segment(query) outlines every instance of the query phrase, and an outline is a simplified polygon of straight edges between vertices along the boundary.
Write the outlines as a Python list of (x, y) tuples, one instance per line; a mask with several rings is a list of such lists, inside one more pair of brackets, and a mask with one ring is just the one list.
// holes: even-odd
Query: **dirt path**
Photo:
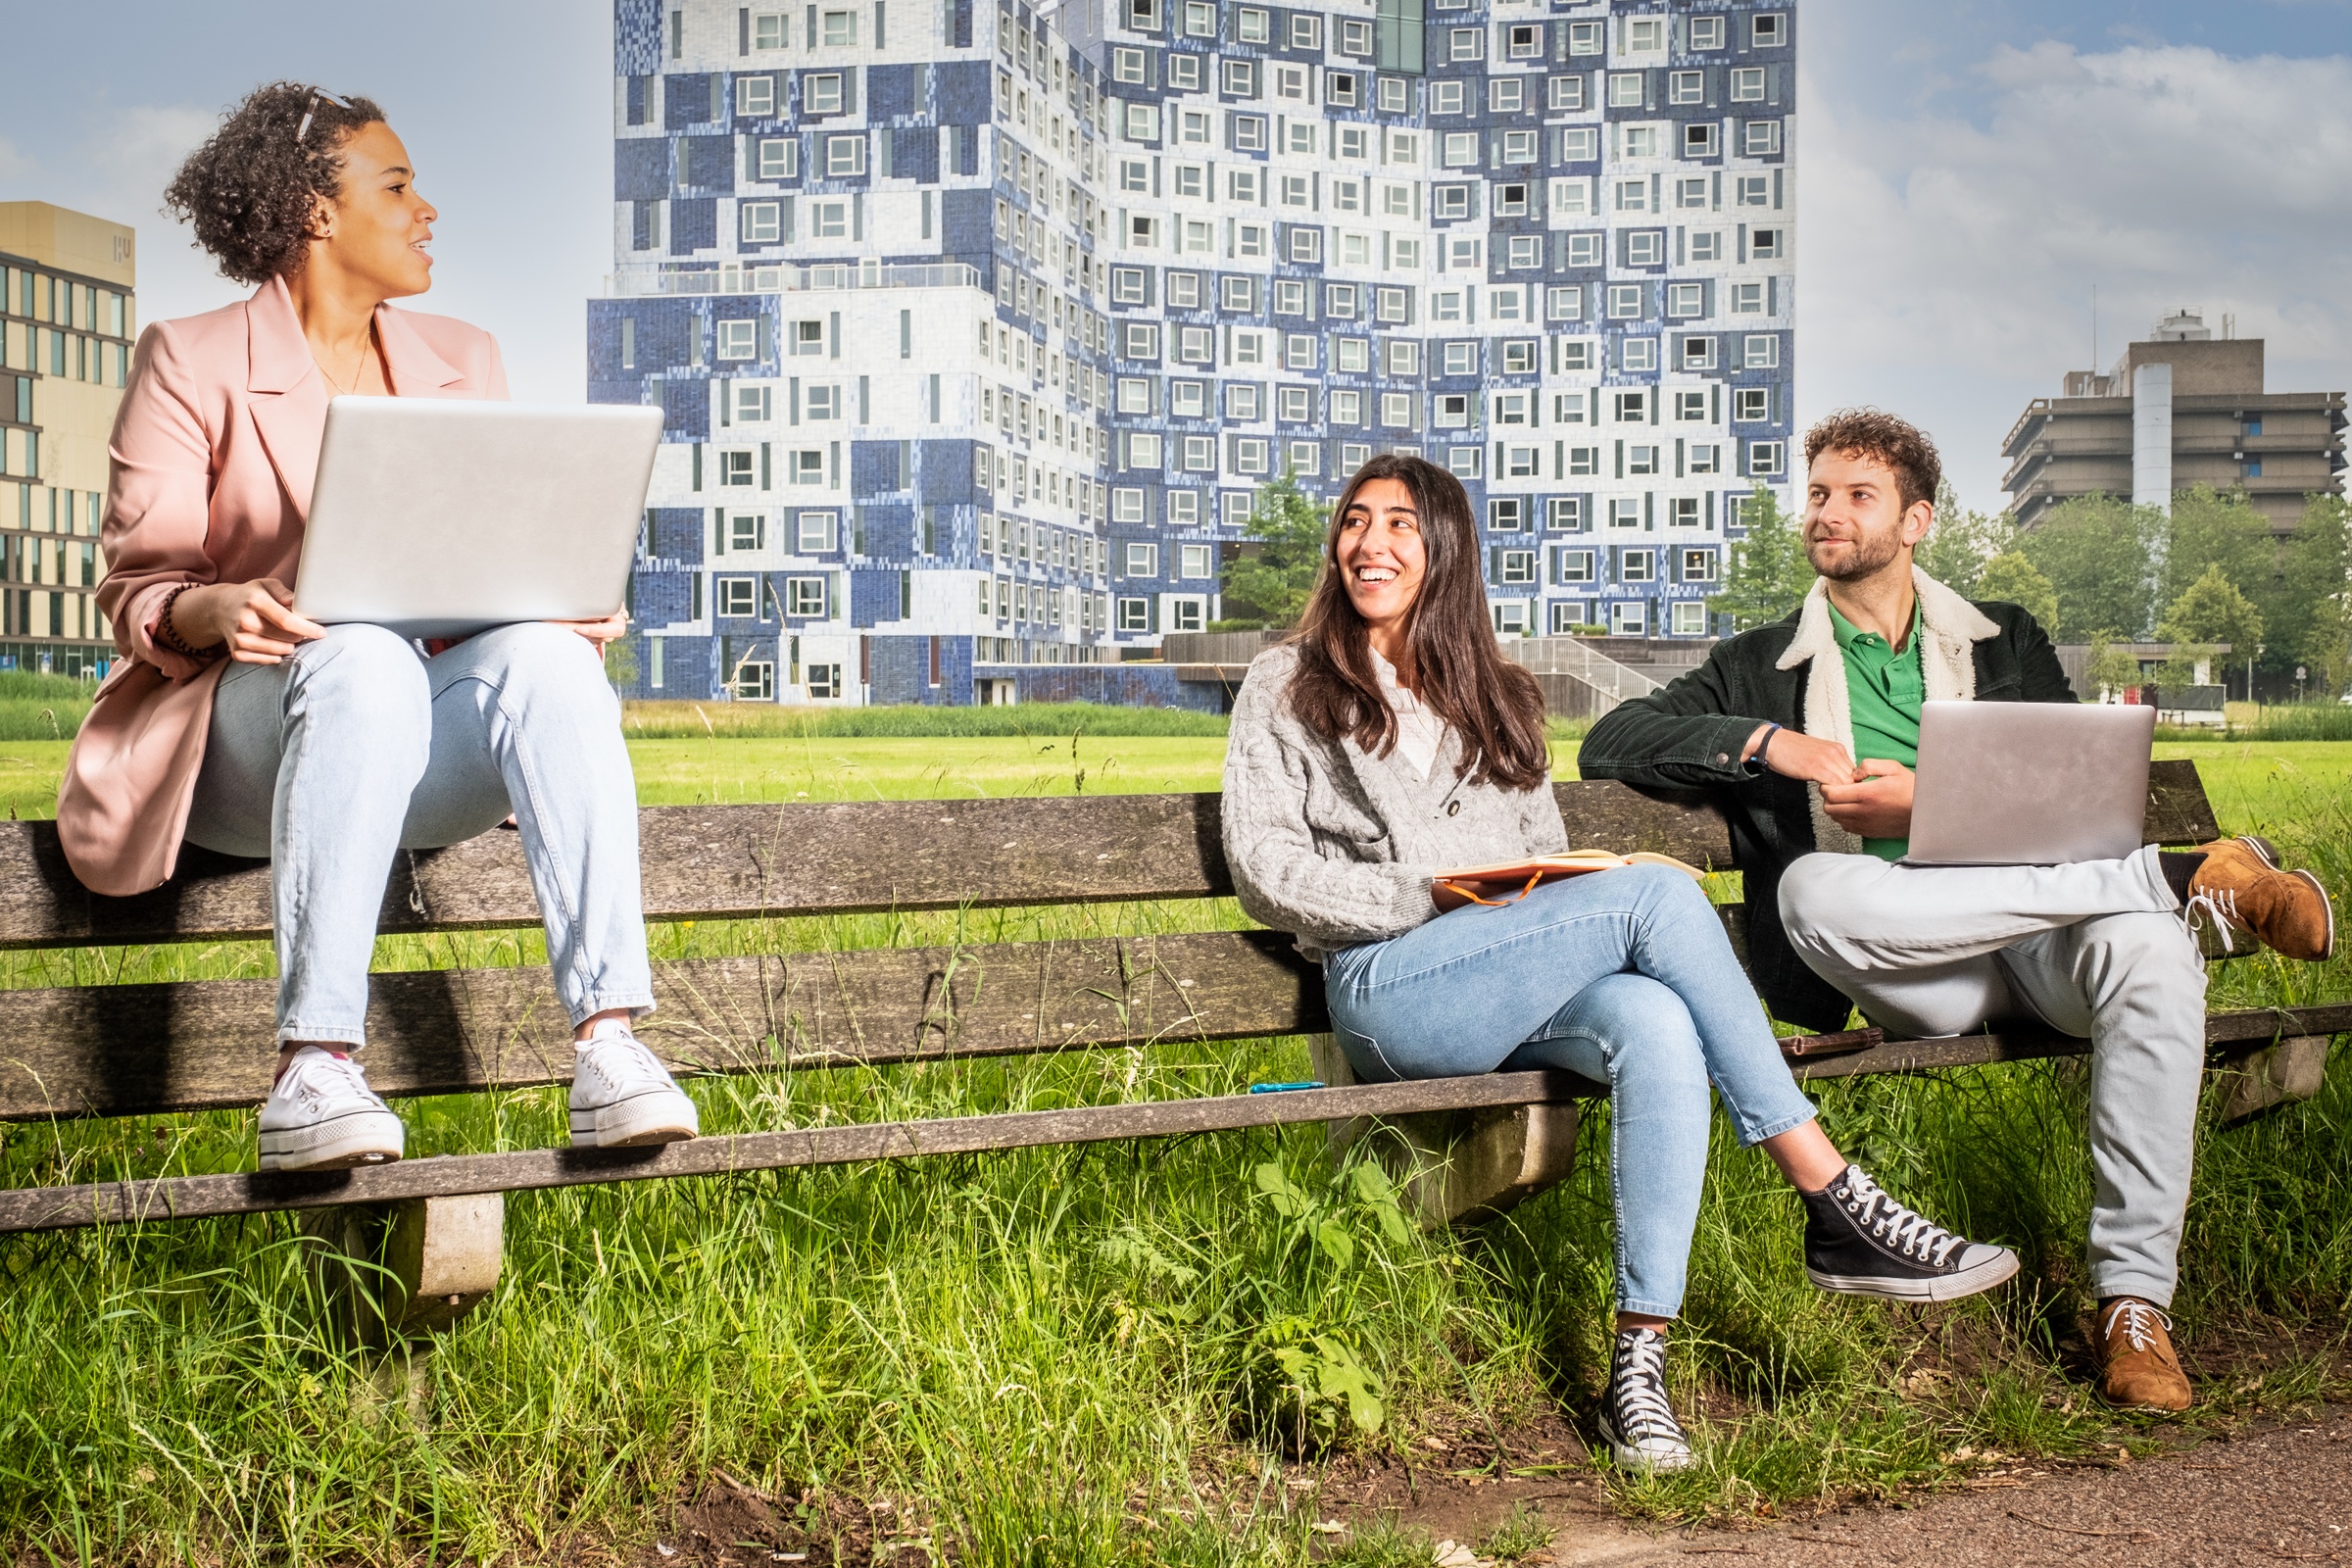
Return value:
[(2006, 1568), (2082, 1564), (2104, 1568), (2260, 1568), (2278, 1563), (2352, 1563), (2352, 1410), (2337, 1408), (2306, 1421), (2204, 1445), (2176, 1455), (2138, 1462), (1980, 1478), (1967, 1489), (1903, 1507), (1829, 1513), (1798, 1524), (1744, 1532), (1709, 1531), (1638, 1541), (1628, 1530), (1552, 1515), (1562, 1529), (1549, 1553), (1557, 1568), (1719, 1563), (1728, 1568)]

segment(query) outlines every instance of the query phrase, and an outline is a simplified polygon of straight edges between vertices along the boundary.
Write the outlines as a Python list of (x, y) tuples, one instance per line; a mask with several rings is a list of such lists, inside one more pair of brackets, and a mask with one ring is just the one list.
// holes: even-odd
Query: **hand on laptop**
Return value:
[(611, 615), (595, 620), (560, 620), (551, 623), (572, 630), (591, 643), (601, 657), (608, 645), (625, 635), (630, 620), (625, 611), (616, 611)]
[(172, 628), (188, 646), (205, 651), (224, 646), (232, 661), (273, 665), (292, 654), (300, 643), (325, 636), (325, 628), (291, 611), (293, 590), (275, 578), (243, 583), (222, 583), (194, 588), (178, 595), (172, 605)]
[[(1858, 776), (1851, 756), (1843, 746), (1785, 727), (1769, 733), (1769, 743), (1764, 750), (1765, 767), (1789, 778), (1825, 785), (1853, 783)], [(1743, 760), (1754, 756), (1758, 742), (1770, 727), (1761, 725), (1742, 754)]]
[(1898, 839), (1909, 837), (1916, 776), (1897, 760), (1865, 759), (1860, 765), (1861, 780), (1848, 783), (1824, 783), (1821, 791), (1826, 813), (1840, 826), (1862, 838)]

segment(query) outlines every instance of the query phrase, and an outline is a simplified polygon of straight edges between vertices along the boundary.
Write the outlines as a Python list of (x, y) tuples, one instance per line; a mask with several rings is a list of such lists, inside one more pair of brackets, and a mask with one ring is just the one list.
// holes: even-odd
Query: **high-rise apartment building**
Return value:
[(134, 323), (135, 245), (131, 228), (41, 202), (0, 203), (0, 667), (83, 675), (101, 674), (113, 658), (112, 627), (97, 609), (93, 591), (104, 573), (98, 539), (108, 473), (108, 441), (126, 376)]
[(1788, 482), (1792, 349), (1794, 7), (1739, 0), (1384, 0), (1284, 7), (1228, 0), (1073, 0), (1060, 6), (836, 0), (777, 9), (691, 0), (615, 0), (614, 273), (588, 315), (591, 398), (660, 404), (668, 414), (634, 587), (633, 695), (852, 702), (973, 702), (1073, 696), (1214, 705), (1147, 659), (1166, 634), (1207, 628), (1257, 488), (1287, 472), (1325, 499), (1374, 452), (1414, 451), (1459, 474), (1475, 502), (1496, 632), (1699, 635), (1747, 494)]
[(2109, 371), (2067, 371), (2059, 397), (2033, 400), (2002, 446), (2010, 466), (2002, 482), (2020, 526), (2031, 528), (2063, 500), (2101, 493), (2169, 511), (2175, 491), (2202, 484), (2218, 491), (2241, 490), (2277, 532), (2294, 529), (2311, 496), (2340, 494), (2345, 459), (2346, 401), (2344, 392), (2266, 392), (2264, 340), (2215, 337), (2199, 314), (2182, 310), (2159, 321), (2144, 340), (2132, 342)]

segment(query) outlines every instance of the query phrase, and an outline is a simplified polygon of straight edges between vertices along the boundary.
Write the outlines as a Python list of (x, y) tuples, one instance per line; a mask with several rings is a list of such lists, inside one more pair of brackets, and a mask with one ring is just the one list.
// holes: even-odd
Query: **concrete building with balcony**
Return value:
[(2061, 397), (2033, 400), (2002, 447), (2010, 465), (2002, 482), (2020, 526), (2031, 528), (2060, 501), (2102, 493), (2169, 511), (2174, 492), (2202, 484), (2222, 493), (2240, 488), (2278, 532), (2293, 529), (2311, 496), (2341, 494), (2346, 417), (2344, 392), (2266, 392), (2263, 339), (2215, 338), (2198, 314), (2181, 311), (2158, 323), (2147, 340), (2132, 343), (2110, 371), (2067, 371)]
[(1072, 0), (1059, 6), (835, 0), (779, 9), (693, 0), (615, 0), (613, 274), (587, 314), (591, 399), (659, 404), (668, 415), (634, 582), (631, 695), (811, 702), (986, 702), (1066, 697), (1218, 705), (1219, 689), (1157, 658), (1167, 636), (1203, 632), (1221, 612), (1220, 575), (1262, 485), (1286, 472), (1326, 500), (1374, 452), (1410, 451), (1447, 466), (1472, 495), (1497, 633), (1698, 637), (1745, 499), (1759, 482), (1788, 495), (1793, 353), (1794, 7), (1744, 0), (1387, 0), (1362, 12), (1339, 1)]
[(135, 233), (127, 226), (41, 202), (0, 202), (0, 667), (81, 675), (101, 675), (113, 658), (111, 623), (97, 610), (93, 591), (105, 572), (98, 540), (109, 468), (108, 444), (135, 332)]

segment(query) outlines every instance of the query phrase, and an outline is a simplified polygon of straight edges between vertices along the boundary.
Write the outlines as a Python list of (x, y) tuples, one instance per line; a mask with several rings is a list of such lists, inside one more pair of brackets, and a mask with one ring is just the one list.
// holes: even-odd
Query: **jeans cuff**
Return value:
[(593, 993), (575, 1005), (566, 1006), (571, 1026), (576, 1028), (591, 1017), (603, 1012), (618, 1009), (628, 1009), (633, 1019), (656, 1010), (656, 1003), (650, 991)]
[(1679, 1316), (1680, 1302), (1668, 1303), (1626, 1297), (1621, 1294), (1615, 1311), (1672, 1319)]
[(1741, 1148), (1753, 1148), (1768, 1140), (1819, 1118), (1818, 1108), (1809, 1104), (1803, 1113), (1788, 1117), (1766, 1125), (1762, 1130), (1751, 1133), (1742, 1126), (1736, 1131)]
[(2141, 1298), (2161, 1309), (2169, 1309), (2178, 1280), (2172, 1276), (2159, 1276), (2140, 1268), (2123, 1265), (2094, 1265), (2090, 1271), (2093, 1295), (2100, 1300), (2126, 1296)]
[(292, 1043), (346, 1044), (356, 1050), (365, 1046), (365, 1027), (342, 1028), (308, 1025), (287, 1021), (279, 1026), (276, 1038), (280, 1047)]

